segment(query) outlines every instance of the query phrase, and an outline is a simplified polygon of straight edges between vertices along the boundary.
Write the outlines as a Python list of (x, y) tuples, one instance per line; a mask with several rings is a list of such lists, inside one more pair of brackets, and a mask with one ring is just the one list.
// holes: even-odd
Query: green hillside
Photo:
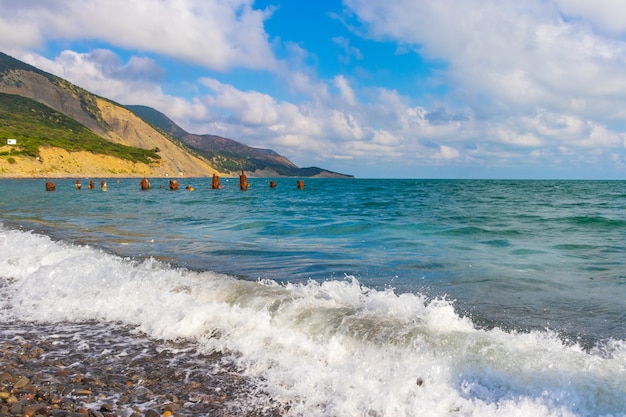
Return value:
[(0, 156), (19, 155), (38, 157), (39, 147), (46, 146), (56, 147), (71, 151), (88, 151), (99, 154), (104, 154), (135, 162), (141, 162), (149, 164), (161, 158), (155, 150), (146, 150), (113, 143), (101, 138), (83, 125), (49, 107), (30, 99), (16, 95), (0, 93), (0, 145), (5, 145), (7, 139), (17, 139), (17, 145), (13, 147), (9, 151), (1, 152)]

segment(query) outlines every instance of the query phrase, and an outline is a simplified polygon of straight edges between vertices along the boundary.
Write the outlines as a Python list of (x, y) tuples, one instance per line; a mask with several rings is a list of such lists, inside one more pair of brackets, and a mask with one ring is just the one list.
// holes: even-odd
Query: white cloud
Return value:
[(356, 104), (355, 94), (353, 90), (346, 79), (343, 75), (337, 75), (334, 79), (335, 84), (340, 91), (340, 94), (343, 100), (348, 104), (352, 106)]
[(279, 111), (292, 106), (288, 103), (278, 103), (271, 96), (255, 91), (249, 91), (245, 92), (237, 89), (233, 86), (224, 84), (214, 79), (204, 78), (199, 81), (214, 92), (206, 97), (207, 104), (211, 107), (227, 111), (233, 123), (239, 123), (250, 126), (266, 127), (270, 127), (279, 123)]
[(502, 144), (513, 145), (517, 147), (534, 148), (542, 145), (541, 139), (531, 132), (514, 129), (510, 129), (505, 126), (498, 126), (491, 132), (496, 140)]
[(591, 2), (587, 0), (556, 0), (556, 3), (566, 16), (579, 19), (590, 22), (596, 30), (616, 34), (623, 34), (626, 30), (626, 15), (624, 12), (624, 2), (621, 0), (595, 0)]
[(374, 132), (371, 142), (377, 144), (381, 146), (392, 147), (397, 147), (402, 145), (400, 138), (393, 134), (387, 131), (383, 130), (378, 130)]
[(301, 71), (289, 71), (283, 76), (291, 91), (295, 95), (301, 95), (315, 101), (324, 101), (329, 99), (330, 95), (328, 90), (328, 86), (324, 83)]
[(361, 126), (361, 124), (355, 116), (349, 113), (338, 110), (333, 110), (331, 116), (331, 121), (329, 125), (337, 138), (348, 140), (358, 140), (363, 139), (365, 133)]
[(61, 40), (91, 39), (130, 49), (154, 52), (219, 70), (237, 67), (270, 69), (277, 65), (263, 23), (271, 14), (271, 9), (263, 10), (253, 9), (253, 0), (209, 0), (205, 1), (173, 0), (31, 0), (27, 1), (0, 1), (0, 49), (10, 49), (18, 46), (34, 48), (41, 47), (44, 41)]
[(459, 158), (460, 154), (458, 150), (454, 148), (450, 147), (446, 145), (441, 145), (438, 152), (434, 154), (433, 158), (436, 159), (455, 159)]
[(602, 120), (623, 119), (626, 105), (626, 42), (596, 34), (587, 26), (573, 22), (563, 21), (557, 4), (540, 0), (487, 2), (482, 0), (423, 2), (406, 1), (382, 2), (370, 0), (346, 0), (347, 4), (366, 26), (369, 36), (378, 39), (393, 39), (402, 44), (411, 46), (427, 58), (444, 60), (448, 65), (445, 73), (452, 88), (452, 94), (479, 112), (489, 115), (505, 111), (532, 111), (540, 103), (557, 111), (586, 113)]

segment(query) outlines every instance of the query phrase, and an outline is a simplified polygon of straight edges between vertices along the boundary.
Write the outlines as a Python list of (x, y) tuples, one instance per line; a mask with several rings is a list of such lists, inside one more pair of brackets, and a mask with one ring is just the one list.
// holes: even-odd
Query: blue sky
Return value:
[(446, 178), (535, 178), (626, 179), (626, 15), (619, 0), (445, 0), (431, 1), (409, 0), (289, 0), (0, 0), (0, 47), (2, 51), (120, 103), (148, 105), (162, 111), (190, 133), (223, 135), (254, 147), (271, 148), (303, 167), (316, 166), (361, 177)]

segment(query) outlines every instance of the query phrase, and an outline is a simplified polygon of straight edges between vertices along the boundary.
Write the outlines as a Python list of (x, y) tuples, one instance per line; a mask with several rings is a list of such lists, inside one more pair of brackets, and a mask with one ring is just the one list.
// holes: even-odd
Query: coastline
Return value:
[[(151, 165), (121, 159), (110, 155), (98, 154), (86, 151), (79, 151), (69, 152), (65, 149), (50, 147), (39, 147), (39, 154), (37, 158), (16, 155), (10, 158), (0, 158), (0, 178), (62, 178), (75, 177), (80, 178), (91, 177), (112, 178), (135, 177), (191, 177), (210, 176), (214, 174), (224, 175), (211, 168), (206, 167), (191, 160), (184, 164), (176, 165), (167, 159)], [(6, 146), (0, 146), (0, 151), (9, 152)]]
[(219, 416), (277, 417), (284, 414), (284, 410), (265, 395), (248, 379), (240, 374), (233, 363), (222, 353), (202, 354), (190, 344), (183, 342), (159, 342), (134, 333), (129, 328), (97, 323), (66, 324), (62, 325), (23, 323), (0, 323), (0, 416), (31, 416), (35, 415), (112, 417), (123, 416), (141, 417), (210, 415)]

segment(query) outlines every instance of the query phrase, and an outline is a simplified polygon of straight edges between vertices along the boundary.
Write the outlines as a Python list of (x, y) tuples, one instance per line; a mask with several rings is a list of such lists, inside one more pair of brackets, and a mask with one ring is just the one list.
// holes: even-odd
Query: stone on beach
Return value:
[[(192, 346), (178, 345), (166, 346), (146, 338), (135, 339), (127, 330), (115, 330), (116, 335), (106, 330), (95, 336), (81, 334), (81, 338), (88, 338), (89, 349), (77, 349), (73, 331), (63, 334), (62, 330), (44, 327), (34, 330), (37, 325), (28, 324), (23, 332), (4, 323), (0, 327), (0, 416), (105, 417), (146, 417), (150, 416), (175, 417), (204, 415), (221, 416), (276, 417), (284, 414), (284, 408), (263, 395), (220, 354), (202, 354), (194, 350)], [(45, 335), (56, 334), (53, 339)], [(183, 349), (185, 354), (175, 353)]]

